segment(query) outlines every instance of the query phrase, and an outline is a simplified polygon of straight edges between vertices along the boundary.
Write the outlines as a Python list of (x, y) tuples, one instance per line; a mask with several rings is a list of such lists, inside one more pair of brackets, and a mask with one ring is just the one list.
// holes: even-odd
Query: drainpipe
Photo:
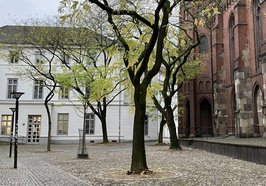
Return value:
[(121, 141), (121, 82), (119, 85), (119, 92), (120, 90), (119, 99), (119, 114), (118, 112), (119, 116), (119, 126), (118, 131), (119, 129), (118, 134), (119, 132), (118, 136), (119, 134), (118, 138), (119, 144)]

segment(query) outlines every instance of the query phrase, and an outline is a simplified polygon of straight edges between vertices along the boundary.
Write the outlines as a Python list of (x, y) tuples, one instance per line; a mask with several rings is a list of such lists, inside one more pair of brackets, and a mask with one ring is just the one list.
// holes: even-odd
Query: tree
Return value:
[[(63, 67), (63, 71), (57, 74), (56, 76), (59, 83), (76, 91), (80, 95), (80, 99), (84, 102), (100, 120), (102, 125), (103, 139), (103, 143), (109, 143), (108, 137), (106, 117), (107, 109), (111, 102), (121, 93), (126, 89), (124, 88), (118, 90), (118, 88), (127, 78), (121, 78), (121, 71), (117, 71), (117, 69), (121, 69), (120, 64), (118, 61), (119, 56), (114, 57), (113, 50), (113, 45), (114, 41), (109, 39), (103, 35), (104, 20), (99, 16), (97, 17), (93, 16), (88, 19), (79, 20), (78, 24), (71, 26), (74, 28), (81, 31), (78, 37), (79, 42), (75, 41), (79, 48), (68, 47), (58, 48), (58, 52), (62, 55), (68, 55), (74, 62), (74, 64), (65, 63), (63, 58), (58, 58), (62, 61)], [(87, 28), (91, 28), (89, 33)]]
[[(45, 50), (43, 37), (40, 37), (40, 34), (47, 34), (44, 30), (36, 32), (31, 27), (23, 26), (17, 26), (16, 28), (18, 32), (17, 33), (16, 37), (30, 48), (36, 50), (33, 52), (30, 50), (20, 48), (20, 59), (28, 66), (23, 66), (24, 69), (18, 72), (21, 76), (27, 77), (31, 79), (42, 86), (46, 87), (49, 91), (45, 97), (44, 104), (47, 113), (48, 121), (48, 128), (47, 147), (47, 151), (51, 151), (51, 131), (52, 123), (51, 112), (49, 107), (49, 103), (53, 97), (56, 88), (58, 84), (53, 73), (54, 67), (53, 63), (56, 55), (48, 56), (43, 52), (44, 48)], [(37, 55), (34, 52), (37, 52), (38, 57), (37, 61), (32, 60), (32, 55)], [(54, 54), (57, 47), (56, 45), (52, 48), (49, 49), (53, 51)]]
[(163, 144), (163, 129), (166, 123), (166, 121), (164, 117), (162, 116), (161, 115), (161, 119), (159, 127), (158, 143), (159, 144)]
[[(112, 41), (93, 31), (84, 28), (76, 27), (66, 27), (62, 25), (56, 20), (52, 20), (52, 24), (43, 22), (39, 23), (34, 22), (30, 24), (35, 26), (27, 26), (17, 27), (18, 31), (17, 39), (29, 46), (32, 50), (21, 50), (21, 59), (27, 64), (26, 71), (19, 71), (34, 80), (42, 80), (43, 84), (49, 91), (44, 101), (48, 117), (48, 135), (47, 150), (50, 150), (51, 136), (51, 127), (52, 123), (48, 103), (52, 99), (56, 87), (72, 88), (78, 92), (80, 100), (88, 107), (99, 117), (102, 124), (103, 134), (103, 142), (108, 144), (108, 138), (106, 122), (106, 114), (108, 106), (116, 96), (124, 90), (124, 88), (118, 91), (117, 88), (125, 79), (119, 79), (117, 72), (115, 77), (114, 74), (118, 63), (114, 65), (111, 57), (111, 53), (108, 48), (111, 46)], [(38, 62), (32, 60), (32, 56), (38, 56), (40, 58)], [(83, 78), (82, 74), (87, 77), (92, 78)], [(100, 65), (98, 60), (102, 61)], [(72, 82), (68, 80), (74, 80)]]
[[(128, 75), (132, 85), (134, 88), (134, 105), (135, 109), (133, 133), (133, 141), (131, 167), (129, 173), (134, 173), (139, 174), (143, 172), (148, 173), (150, 172), (147, 166), (144, 139), (144, 125), (146, 109), (146, 102), (147, 90), (152, 80), (158, 73), (162, 63), (166, 63), (164, 54), (165, 46), (165, 40), (167, 37), (170, 29), (179, 25), (177, 16), (179, 4), (184, 1), (178, 0), (177, 1), (163, 0), (153, 1), (149, 0), (141, 1), (137, 0), (133, 1), (128, 0), (124, 0), (112, 2), (104, 0), (75, 1), (71, 0), (62, 0), (61, 3), (63, 7), (70, 7), (70, 11), (63, 18), (70, 17), (68, 18), (77, 17), (83, 13), (84, 7), (88, 10), (92, 11), (98, 8), (104, 10), (107, 14), (107, 18), (112, 30), (114, 31), (119, 42), (120, 49), (123, 53), (123, 62), (127, 70)], [(174, 29), (178, 33), (178, 29)]]
[[(160, 124), (160, 130), (163, 129), (163, 118), (165, 118), (169, 129), (170, 137), (170, 149), (182, 149), (178, 142), (175, 123), (174, 118), (174, 112), (177, 107), (177, 103), (174, 104), (173, 100), (176, 95), (178, 91), (182, 86), (183, 82), (187, 80), (192, 79), (198, 75), (203, 71), (202, 67), (200, 64), (201, 59), (194, 54), (194, 49), (200, 44), (200, 40), (199, 35), (197, 29), (198, 26), (202, 26), (205, 21), (213, 18), (218, 12), (215, 6), (211, 8), (210, 7), (207, 0), (205, 3), (183, 3), (180, 10), (185, 12), (180, 18), (180, 23), (179, 29), (180, 29), (178, 37), (174, 37), (174, 35), (171, 35), (171, 30), (168, 31), (169, 35), (165, 42), (165, 51), (164, 56), (167, 56), (162, 64), (163, 64), (162, 71), (161, 75), (163, 79), (160, 87), (156, 86), (156, 94), (160, 89), (159, 93), (163, 103), (162, 105), (155, 93), (152, 97), (155, 105), (162, 115), (162, 120)], [(215, 1), (211, 2), (215, 4)], [(177, 42), (177, 45), (173, 44)]]
[[(79, 23), (62, 25), (56, 20), (49, 24), (41, 23), (47, 26), (40, 26), (36, 24), (27, 31), (27, 39), (33, 47), (39, 49), (42, 56), (45, 60), (49, 55), (54, 57), (53, 67), (58, 69), (48, 71), (52, 74), (54, 79), (59, 85), (77, 92), (79, 96), (78, 97), (86, 106), (86, 108), (90, 108), (100, 120), (102, 125), (103, 139), (103, 143), (108, 143), (108, 138), (106, 118), (107, 109), (109, 105), (125, 88), (118, 90), (119, 84), (124, 82), (126, 78), (120, 78), (119, 73), (117, 73), (116, 69), (121, 69), (116, 61), (114, 61), (114, 57), (112, 53), (112, 43), (114, 42), (101, 34), (101, 30), (103, 26), (102, 20), (98, 16), (98, 19), (94, 18), (88, 19), (94, 21), (94, 23), (84, 20), (80, 21)], [(36, 63), (30, 64), (36, 67)], [(85, 28), (87, 27), (92, 28), (93, 30)]]
[[(187, 57), (190, 55), (191, 49), (186, 49), (187, 56), (181, 57), (183, 54), (180, 55), (180, 61), (168, 61), (168, 63), (164, 63), (164, 71), (163, 76), (164, 78), (160, 89), (156, 88), (156, 93), (159, 93), (162, 100), (162, 104), (156, 94), (152, 94), (152, 98), (156, 107), (162, 114), (162, 118), (160, 124), (159, 139), (158, 143), (162, 143), (162, 131), (166, 122), (169, 128), (170, 140), (170, 149), (182, 150), (179, 144), (176, 132), (176, 127), (174, 117), (174, 112), (178, 105), (172, 100), (177, 97), (175, 97), (178, 91), (182, 86), (183, 82), (187, 79), (193, 78), (201, 72), (200, 67), (200, 61), (196, 60), (197, 61), (188, 61)], [(191, 45), (193, 49), (196, 45), (197, 47), (196, 41), (195, 46)]]

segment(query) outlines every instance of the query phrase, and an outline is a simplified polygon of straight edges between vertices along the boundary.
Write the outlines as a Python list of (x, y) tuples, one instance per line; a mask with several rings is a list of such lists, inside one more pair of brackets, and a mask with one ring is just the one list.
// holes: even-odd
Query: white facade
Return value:
[[(18, 130), (19, 142), (34, 144), (44, 144), (47, 142), (48, 126), (48, 119), (44, 104), (44, 99), (48, 91), (44, 86), (43, 90), (43, 94), (41, 99), (34, 98), (34, 81), (18, 75), (18, 71), (25, 65), (23, 61), (19, 60), (18, 62), (12, 63), (11, 62), (10, 56), (2, 54), (8, 54), (12, 48), (3, 47), (1, 48), (0, 71), (0, 87), (2, 87), (0, 93), (0, 117), (1, 121), (0, 134), (0, 141), (8, 141), (10, 137), (11, 122), (10, 117), (13, 114), (9, 108), (15, 107), (15, 98), (8, 98), (8, 85), (10, 84), (9, 80), (15, 79), (17, 80), (16, 91), (25, 92), (19, 100), (19, 111)], [(58, 91), (49, 103), (52, 120), (51, 137), (52, 143), (78, 143), (79, 135), (78, 129), (82, 129), (83, 123), (82, 105), (75, 97), (74, 92), (70, 92), (70, 100), (66, 99), (60, 99)], [(131, 110), (127, 100), (124, 100), (124, 96), (122, 92), (108, 107), (107, 114), (107, 129), (109, 141), (118, 142), (132, 141), (133, 136), (133, 120), (134, 114)], [(101, 122), (95, 114), (94, 116), (94, 129), (93, 134), (87, 134), (86, 136), (87, 142), (102, 142), (102, 133)], [(158, 123), (157, 119), (152, 120), (153, 117), (148, 117), (148, 132), (145, 136), (145, 140), (157, 140), (158, 136)], [(59, 114), (68, 114), (66, 134), (59, 134), (58, 123), (59, 118), (58, 117)], [(32, 123), (31, 118), (40, 119), (40, 123)], [(86, 113), (93, 113), (89, 108)], [(7, 122), (5, 116), (10, 116)], [(35, 60), (34, 56), (30, 59)], [(74, 102), (76, 106), (72, 106)], [(27, 50), (32, 50), (28, 48)]]

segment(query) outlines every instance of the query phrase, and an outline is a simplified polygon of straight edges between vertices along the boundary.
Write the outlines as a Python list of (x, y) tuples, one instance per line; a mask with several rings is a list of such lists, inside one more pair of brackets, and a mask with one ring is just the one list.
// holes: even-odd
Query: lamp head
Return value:
[(10, 108), (11, 111), (14, 112), (16, 111), (16, 108)]
[(19, 99), (24, 93), (25, 92), (12, 92), (11, 95), (13, 95), (15, 99)]

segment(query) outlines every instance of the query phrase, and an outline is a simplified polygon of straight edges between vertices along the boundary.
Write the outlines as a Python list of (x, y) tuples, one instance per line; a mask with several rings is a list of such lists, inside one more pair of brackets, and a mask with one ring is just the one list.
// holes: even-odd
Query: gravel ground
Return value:
[[(260, 185), (266, 185), (266, 166), (244, 161), (206, 152), (205, 151), (184, 147), (182, 151), (177, 151), (169, 150), (167, 146), (156, 146), (150, 143), (146, 145), (147, 162), (150, 169), (154, 171), (152, 175), (126, 175), (127, 170), (130, 168), (131, 152), (131, 143), (124, 144), (91, 144), (87, 146), (89, 154), (89, 159), (77, 159), (76, 156), (78, 145), (52, 145), (52, 152), (45, 152), (45, 146), (39, 145), (20, 145), (19, 149), (18, 170), (12, 169), (12, 162), (10, 158), (7, 158), (8, 154), (8, 145), (4, 145), (0, 146), (0, 185), (90, 185), (94, 186), (105, 185), (174, 185), (182, 186), (199, 185), (226, 185), (230, 186), (239, 185), (251, 186)], [(8, 175), (13, 175), (20, 179), (6, 181)], [(29, 172), (34, 173), (29, 176)], [(15, 175), (20, 174), (20, 176)]]

